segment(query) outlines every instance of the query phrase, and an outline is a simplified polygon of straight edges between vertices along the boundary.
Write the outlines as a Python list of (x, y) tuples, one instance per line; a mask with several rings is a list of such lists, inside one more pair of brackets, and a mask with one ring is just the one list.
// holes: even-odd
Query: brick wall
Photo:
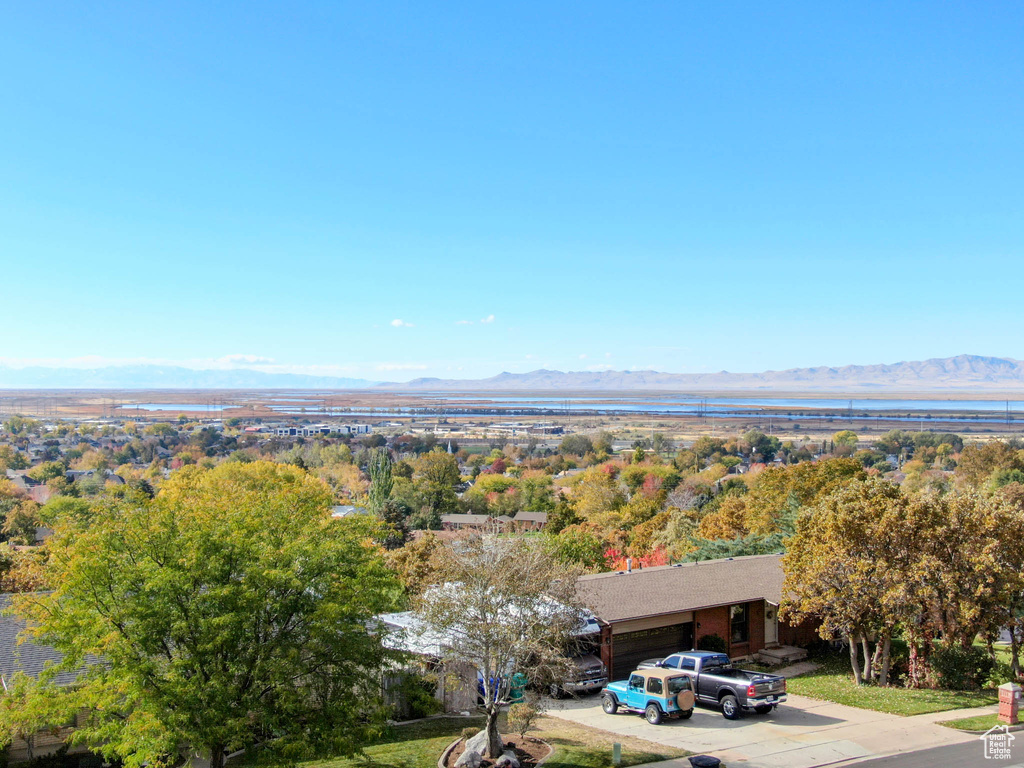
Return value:
[(763, 649), (765, 645), (764, 621), (765, 607), (764, 601), (748, 602), (748, 642), (740, 643), (731, 643), (730, 606), (725, 606), (695, 611), (695, 621), (701, 625), (695, 631), (698, 644), (701, 637), (707, 635), (717, 635), (727, 641), (729, 656), (740, 657), (750, 655)]
[(765, 605), (764, 601), (756, 601), (748, 604), (748, 611), (750, 626), (749, 636), (750, 640), (748, 653), (755, 653), (761, 650), (765, 647)]
[(713, 608), (703, 609), (694, 612), (695, 626), (695, 639), (697, 647), (699, 647), (701, 638), (708, 635), (717, 635), (728, 642), (730, 634), (729, 615), (729, 608), (724, 606)]
[(817, 632), (819, 624), (816, 620), (807, 620), (795, 626), (779, 620), (779, 640), (780, 644), (800, 647), (804, 647), (816, 641), (821, 639)]

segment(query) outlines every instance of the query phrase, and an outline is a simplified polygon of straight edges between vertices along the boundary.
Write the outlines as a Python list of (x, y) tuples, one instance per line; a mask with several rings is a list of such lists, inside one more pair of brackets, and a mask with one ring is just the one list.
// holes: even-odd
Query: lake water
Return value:
[[(703, 415), (715, 418), (785, 415), (799, 419), (815, 419), (832, 416), (856, 420), (892, 420), (915, 421), (942, 416), (954, 411), (964, 414), (956, 419), (966, 421), (994, 421), (1003, 419), (1007, 411), (1007, 401), (908, 398), (870, 399), (745, 397), (721, 397), (699, 398), (683, 395), (647, 395), (625, 396), (589, 395), (564, 399), (547, 396), (423, 395), (404, 395), (420, 398), (422, 405), (345, 408), (331, 408), (307, 395), (272, 396), (263, 401), (271, 410), (285, 414), (345, 417), (399, 416), (428, 418), (459, 415), (498, 416), (589, 414), (612, 415)], [(236, 402), (184, 403), (143, 403), (122, 405), (123, 411), (172, 412), (216, 412), (260, 401), (256, 398), (244, 398)], [(1008, 401), (1011, 415), (1024, 409), (1024, 401)]]
[(119, 406), (124, 410), (165, 411), (183, 412), (208, 411), (220, 411), (226, 408), (237, 407), (233, 404), (229, 403), (206, 404), (200, 403), (185, 404), (163, 403), (132, 403)]
[[(912, 411), (951, 411), (1006, 412), (1007, 400), (912, 399), (858, 399), (751, 397), (719, 397), (699, 398), (691, 396), (654, 396), (646, 395), (616, 397), (602, 396), (585, 396), (562, 399), (547, 397), (488, 396), (446, 396), (439, 399), (446, 401), (467, 403), (486, 402), (499, 403), (505, 407), (544, 408), (557, 410), (574, 409), (587, 409), (610, 407), (617, 411), (650, 410), (673, 412), (679, 409), (696, 410), (703, 401), (708, 409), (734, 410), (738, 407), (846, 410), (864, 411), (894, 410), (903, 412)], [(1023, 409), (1024, 401), (1009, 400), (1010, 411)]]

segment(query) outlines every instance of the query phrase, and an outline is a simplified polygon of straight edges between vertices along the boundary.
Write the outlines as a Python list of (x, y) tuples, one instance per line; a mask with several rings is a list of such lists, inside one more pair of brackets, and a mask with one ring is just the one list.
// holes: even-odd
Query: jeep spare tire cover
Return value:
[(694, 708), (695, 702), (694, 692), (688, 690), (678, 692), (677, 697), (677, 706), (682, 710), (688, 710)]

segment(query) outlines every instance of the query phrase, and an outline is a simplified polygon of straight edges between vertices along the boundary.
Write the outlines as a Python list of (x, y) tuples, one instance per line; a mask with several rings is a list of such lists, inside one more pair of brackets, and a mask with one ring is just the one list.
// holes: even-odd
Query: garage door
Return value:
[(612, 639), (612, 679), (621, 679), (634, 669), (639, 662), (651, 658), (664, 657), (674, 652), (691, 649), (693, 645), (693, 622), (687, 622), (658, 628), (614, 635)]

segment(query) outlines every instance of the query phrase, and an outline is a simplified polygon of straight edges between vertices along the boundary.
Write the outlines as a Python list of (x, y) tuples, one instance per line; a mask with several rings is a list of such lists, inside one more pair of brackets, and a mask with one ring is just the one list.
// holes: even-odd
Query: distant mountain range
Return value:
[(675, 374), (650, 371), (565, 372), (541, 369), (527, 373), (502, 373), (489, 378), (472, 380), (420, 378), (408, 382), (376, 383), (365, 379), (264, 372), (250, 369), (198, 370), (183, 367), (150, 365), (116, 366), (91, 369), (34, 367), (18, 368), (0, 366), (0, 389), (372, 389), (380, 391), (549, 391), (679, 391), (690, 392), (713, 391), (844, 392), (858, 393), (915, 392), (985, 392), (1024, 391), (1024, 361), (1006, 358), (960, 355), (955, 357), (880, 365), (802, 368), (754, 373)]
[(15, 389), (271, 389), (346, 389), (367, 387), (375, 382), (363, 379), (281, 373), (269, 373), (248, 369), (212, 369), (200, 370), (173, 366), (135, 365), (131, 366), (114, 366), (91, 369), (37, 367), (13, 368), (0, 366), (0, 388)]
[(504, 372), (494, 377), (476, 380), (453, 380), (422, 378), (405, 383), (380, 383), (375, 388), (402, 391), (414, 390), (497, 391), (505, 390), (626, 391), (696, 391), (747, 390), (801, 392), (827, 391), (836, 392), (909, 392), (986, 390), (994, 392), (1024, 390), (1024, 361), (1005, 358), (961, 355), (955, 357), (889, 364), (802, 368), (754, 373), (673, 374), (650, 371), (565, 372), (549, 370), (538, 370), (521, 374)]

